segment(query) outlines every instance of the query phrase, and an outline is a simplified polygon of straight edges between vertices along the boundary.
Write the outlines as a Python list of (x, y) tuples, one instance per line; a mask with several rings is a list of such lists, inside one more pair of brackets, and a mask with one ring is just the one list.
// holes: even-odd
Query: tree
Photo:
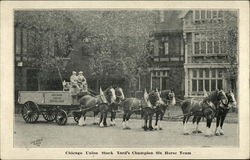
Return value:
[(147, 62), (146, 60), (148, 51), (146, 47), (148, 42), (150, 32), (154, 29), (156, 13), (155, 11), (128, 11), (124, 10), (102, 11), (96, 11), (90, 10), (82, 11), (76, 10), (72, 11), (66, 10), (43, 10), (39, 11), (15, 11), (15, 25), (27, 29), (29, 32), (30, 42), (28, 45), (29, 56), (36, 58), (31, 65), (40, 69), (40, 79), (45, 82), (48, 80), (49, 75), (57, 70), (64, 71), (65, 67), (63, 59), (70, 55), (74, 44), (78, 41), (82, 41), (83, 46), (91, 57), (92, 57), (89, 63), (89, 66), (95, 76), (100, 78), (112, 75), (124, 77), (133, 84), (137, 76), (147, 71)]

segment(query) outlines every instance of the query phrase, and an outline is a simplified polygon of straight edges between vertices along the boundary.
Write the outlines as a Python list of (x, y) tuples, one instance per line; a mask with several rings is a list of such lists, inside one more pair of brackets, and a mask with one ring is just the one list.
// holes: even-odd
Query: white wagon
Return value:
[(33, 123), (37, 121), (39, 117), (39, 115), (42, 115), (44, 119), (50, 122), (56, 120), (57, 125), (65, 125), (67, 122), (67, 118), (69, 114), (73, 115), (74, 118), (77, 123), (82, 113), (82, 112), (79, 101), (77, 96), (78, 95), (71, 91), (20, 91), (19, 94), (18, 100), (19, 104), (22, 104), (22, 109), (21, 113), (25, 122), (29, 123)]

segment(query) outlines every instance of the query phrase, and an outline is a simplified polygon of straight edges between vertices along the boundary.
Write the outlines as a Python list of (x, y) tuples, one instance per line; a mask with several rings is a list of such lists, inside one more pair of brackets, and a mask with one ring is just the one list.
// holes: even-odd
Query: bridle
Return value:
[[(229, 103), (228, 99), (226, 95), (223, 91), (220, 91), (217, 93), (217, 97), (220, 95), (220, 97), (218, 98), (220, 98), (219, 103), (220, 105), (220, 103), (224, 105), (228, 105)], [(227, 100), (227, 103), (224, 103), (223, 100)], [(223, 95), (224, 97), (226, 97), (222, 99), (221, 97)], [(221, 95), (220, 94), (222, 94), (222, 95)]]

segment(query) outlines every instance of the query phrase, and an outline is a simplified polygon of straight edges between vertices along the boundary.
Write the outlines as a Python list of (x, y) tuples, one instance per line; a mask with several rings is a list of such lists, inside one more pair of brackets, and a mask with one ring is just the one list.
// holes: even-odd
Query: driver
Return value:
[(70, 78), (71, 85), (74, 87), (77, 87), (79, 90), (80, 88), (78, 84), (78, 78), (75, 71), (72, 71), (72, 74)]
[(85, 77), (84, 78), (83, 73), (84, 72), (80, 71), (78, 77), (78, 84), (82, 90), (82, 91), (86, 92), (84, 91), (87, 91), (87, 81)]

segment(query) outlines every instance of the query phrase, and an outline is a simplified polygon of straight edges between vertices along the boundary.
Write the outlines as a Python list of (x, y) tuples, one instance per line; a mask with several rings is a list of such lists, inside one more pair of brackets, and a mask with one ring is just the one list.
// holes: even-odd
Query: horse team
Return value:
[[(117, 88), (110, 87), (103, 91), (100, 88), (100, 93), (96, 93), (90, 92), (90, 94), (79, 97), (80, 105), (83, 110), (78, 118), (78, 125), (84, 126), (86, 118), (86, 113), (90, 111), (94, 112), (94, 124), (99, 124), (100, 127), (104, 127), (107, 126), (107, 115), (110, 111), (111, 115), (110, 125), (115, 125), (116, 112), (118, 108), (122, 108), (123, 112), (123, 118), (122, 123), (123, 129), (130, 129), (129, 124), (129, 120), (132, 114), (139, 114), (144, 121), (143, 127), (142, 127), (145, 131), (150, 130), (162, 130), (161, 122), (165, 113), (168, 109), (170, 105), (175, 105), (176, 102), (175, 97), (173, 90), (167, 91), (168, 90), (160, 91), (156, 90), (148, 93), (145, 88), (143, 97), (141, 99), (132, 97), (128, 98), (125, 98), (122, 88), (117, 87)], [(217, 90), (212, 92), (208, 95), (201, 99), (197, 99), (193, 98), (184, 100), (181, 104), (181, 108), (183, 113), (183, 129), (184, 135), (188, 135), (189, 133), (187, 129), (187, 123), (190, 117), (193, 116), (193, 123), (195, 126), (193, 133), (202, 133), (198, 126), (200, 121), (202, 117), (206, 117), (206, 125), (207, 129), (205, 135), (210, 136), (212, 135), (210, 129), (212, 121), (216, 116), (216, 126), (215, 135), (222, 135), (224, 134), (222, 129), (225, 118), (230, 108), (236, 107), (236, 100), (234, 94), (230, 90), (227, 94), (222, 90)], [(155, 114), (155, 123), (153, 128), (152, 121)], [(96, 117), (100, 112), (100, 119), (98, 122)]]

